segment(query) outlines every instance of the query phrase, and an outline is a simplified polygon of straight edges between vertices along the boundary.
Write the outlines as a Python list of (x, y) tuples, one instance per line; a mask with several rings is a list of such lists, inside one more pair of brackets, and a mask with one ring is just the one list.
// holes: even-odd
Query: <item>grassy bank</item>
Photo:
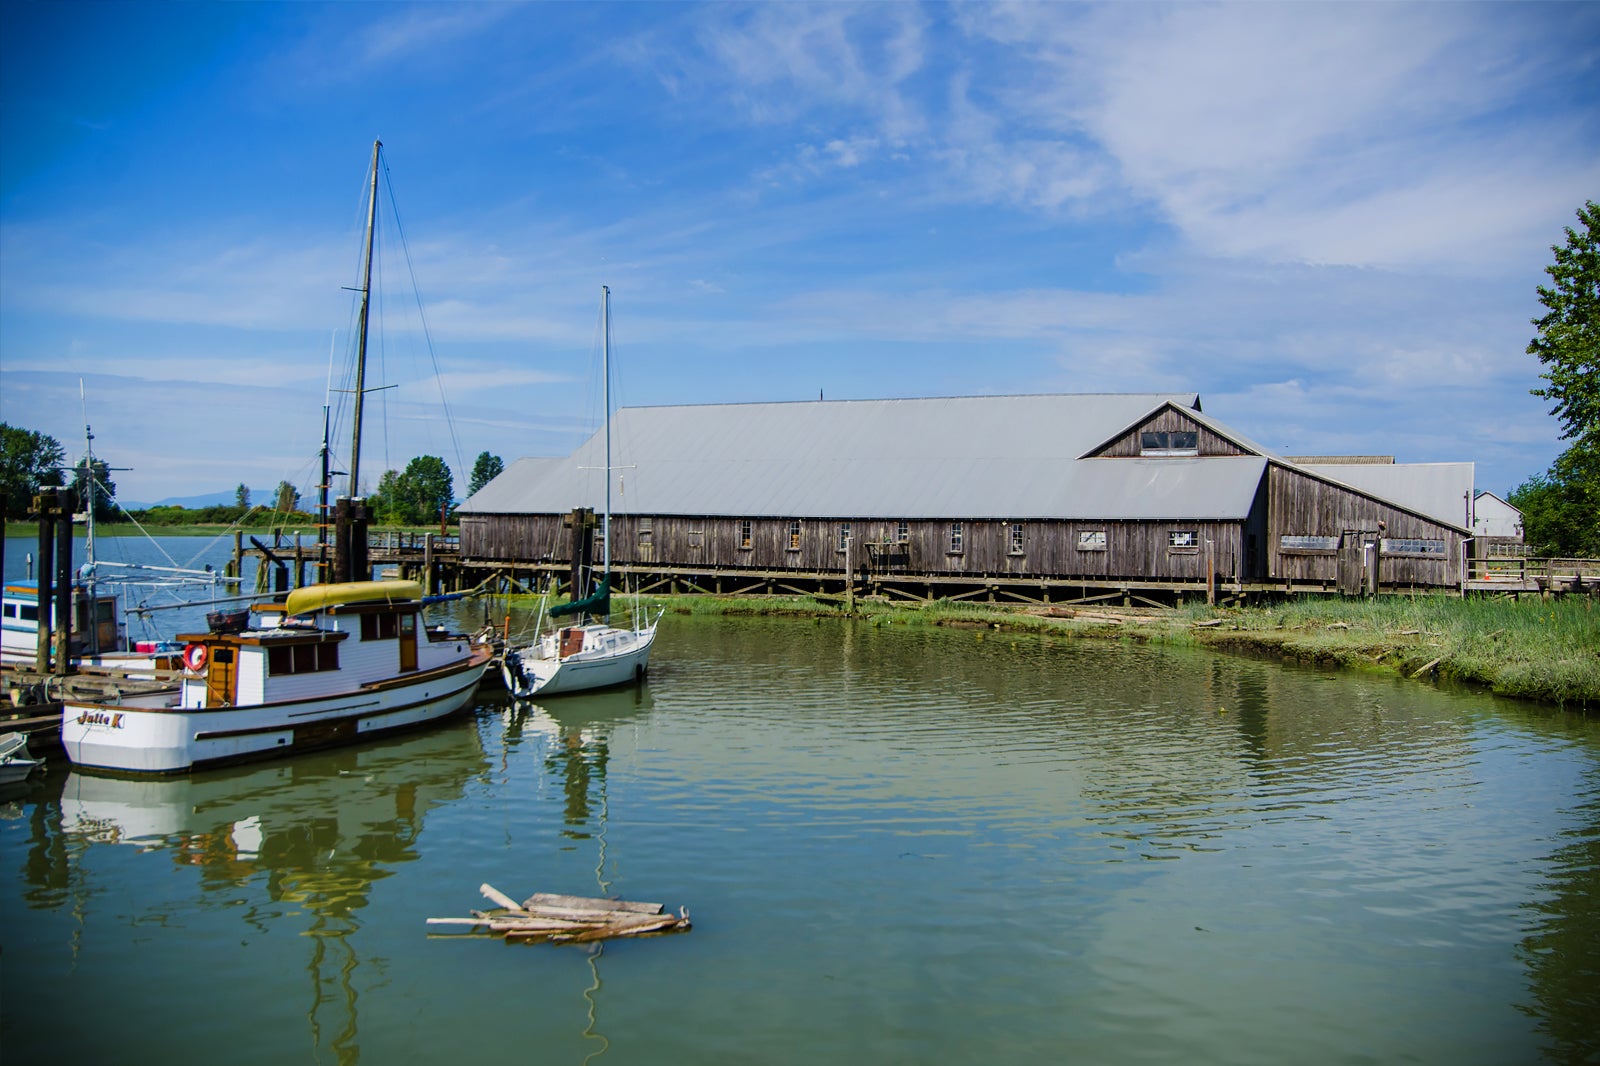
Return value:
[[(1558, 600), (1463, 598), (1441, 595), (1364, 600), (1306, 599), (1271, 606), (1221, 609), (1201, 606), (1164, 610), (1098, 607), (1068, 608), (939, 601), (923, 604), (857, 600), (855, 615), (878, 625), (982, 626), (1101, 639), (1124, 639), (1267, 653), (1291, 660), (1389, 672), (1420, 679), (1436, 677), (1480, 684), (1499, 694), (1594, 710), (1600, 709), (1600, 604), (1587, 597), (1565, 597)], [(666, 601), (681, 614), (838, 616), (846, 609), (833, 598), (679, 596)]]

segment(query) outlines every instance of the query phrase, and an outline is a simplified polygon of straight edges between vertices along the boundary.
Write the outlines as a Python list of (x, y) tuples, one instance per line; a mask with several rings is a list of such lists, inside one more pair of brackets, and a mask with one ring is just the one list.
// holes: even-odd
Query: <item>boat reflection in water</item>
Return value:
[[(506, 710), (505, 735), (507, 751), (534, 737), (543, 741), (543, 770), (559, 785), (564, 799), (559, 848), (571, 852), (586, 846), (582, 842), (593, 840), (594, 894), (605, 897), (616, 896), (611, 887), (616, 868), (607, 871), (608, 860), (606, 831), (609, 814), (606, 784), (613, 733), (637, 716), (642, 717), (653, 705), (646, 686), (599, 692), (544, 704), (523, 700), (514, 701)], [(587, 1023), (581, 1035), (591, 1044), (583, 1063), (597, 1059), (609, 1050), (610, 1041), (599, 1031), (599, 995), (604, 985), (598, 965), (604, 953), (604, 941), (582, 946), (586, 953), (591, 981), (582, 993)]]
[[(65, 780), (60, 803), (62, 832), (90, 846), (132, 844), (147, 853), (167, 852), (175, 866), (200, 868), (198, 897), (177, 905), (213, 911), (236, 905), (252, 942), (283, 940), (268, 935), (285, 921), (309, 942), (304, 964), (312, 982), (307, 1019), (318, 1058), (329, 1051), (341, 1062), (358, 1058), (356, 977), (362, 962), (355, 937), (377, 882), (397, 874), (396, 867), (420, 858), (419, 835), (430, 811), (460, 799), (468, 782), (488, 768), (477, 729), (438, 730), (251, 767), (209, 772), (174, 779), (116, 778), (72, 772)], [(293, 988), (292, 965), (282, 977)]]

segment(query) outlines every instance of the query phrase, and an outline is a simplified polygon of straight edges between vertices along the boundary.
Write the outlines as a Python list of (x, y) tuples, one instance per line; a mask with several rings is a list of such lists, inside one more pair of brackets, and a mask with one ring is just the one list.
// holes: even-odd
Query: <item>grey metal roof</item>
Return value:
[[(756, 517), (942, 518), (1242, 518), (1247, 515), (1266, 460), (1255, 456), (1190, 459), (1078, 459), (1085, 452), (1169, 401), (1193, 409), (1199, 396), (1188, 394), (1082, 394), (624, 408), (613, 422), (614, 510), (618, 512)], [(552, 513), (603, 505), (604, 435), (597, 434), (565, 459), (520, 459), (461, 506), (462, 513)]]
[(1438, 463), (1373, 464), (1294, 464), (1298, 468), (1378, 497), (1458, 528), (1470, 527), (1475, 464), (1471, 462), (1442, 462)]

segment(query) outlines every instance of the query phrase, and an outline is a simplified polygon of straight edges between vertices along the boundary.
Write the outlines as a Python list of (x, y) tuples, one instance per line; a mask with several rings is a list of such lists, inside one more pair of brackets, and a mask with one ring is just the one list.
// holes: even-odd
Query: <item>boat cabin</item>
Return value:
[[(71, 595), (70, 634), (69, 655), (74, 658), (124, 650), (125, 633), (119, 618), (116, 595), (94, 593), (86, 586), (74, 585)], [(0, 625), (3, 629), (3, 651), (6, 661), (30, 660), (36, 655), (40, 613), (37, 580), (5, 581), (3, 600), (0, 604)]]
[[(254, 606), (255, 624), (243, 630), (228, 624), (203, 634), (183, 634), (185, 674), (179, 706), (190, 708), (214, 708), (307, 699), (393, 680), (458, 661), (470, 653), (468, 637), (426, 627), (420, 619), (421, 602), (414, 598), (346, 601), (342, 585), (310, 586), (291, 592), (284, 602)], [(421, 593), (415, 582), (371, 582), (355, 584), (390, 587), (389, 594)]]

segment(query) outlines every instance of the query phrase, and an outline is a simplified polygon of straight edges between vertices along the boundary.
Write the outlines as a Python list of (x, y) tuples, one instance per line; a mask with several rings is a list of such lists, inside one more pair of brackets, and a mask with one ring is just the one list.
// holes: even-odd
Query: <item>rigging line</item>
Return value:
[[(458, 434), (445, 390), (444, 381), (427, 322), (426, 313), (403, 225), (398, 208), (391, 181), (387, 181), (386, 186), (391, 204), (391, 215), (401, 246), (412, 284), (425, 344), (428, 351), (455, 457), (458, 470), (466, 471)], [(388, 173), (385, 166), (386, 179)]]

